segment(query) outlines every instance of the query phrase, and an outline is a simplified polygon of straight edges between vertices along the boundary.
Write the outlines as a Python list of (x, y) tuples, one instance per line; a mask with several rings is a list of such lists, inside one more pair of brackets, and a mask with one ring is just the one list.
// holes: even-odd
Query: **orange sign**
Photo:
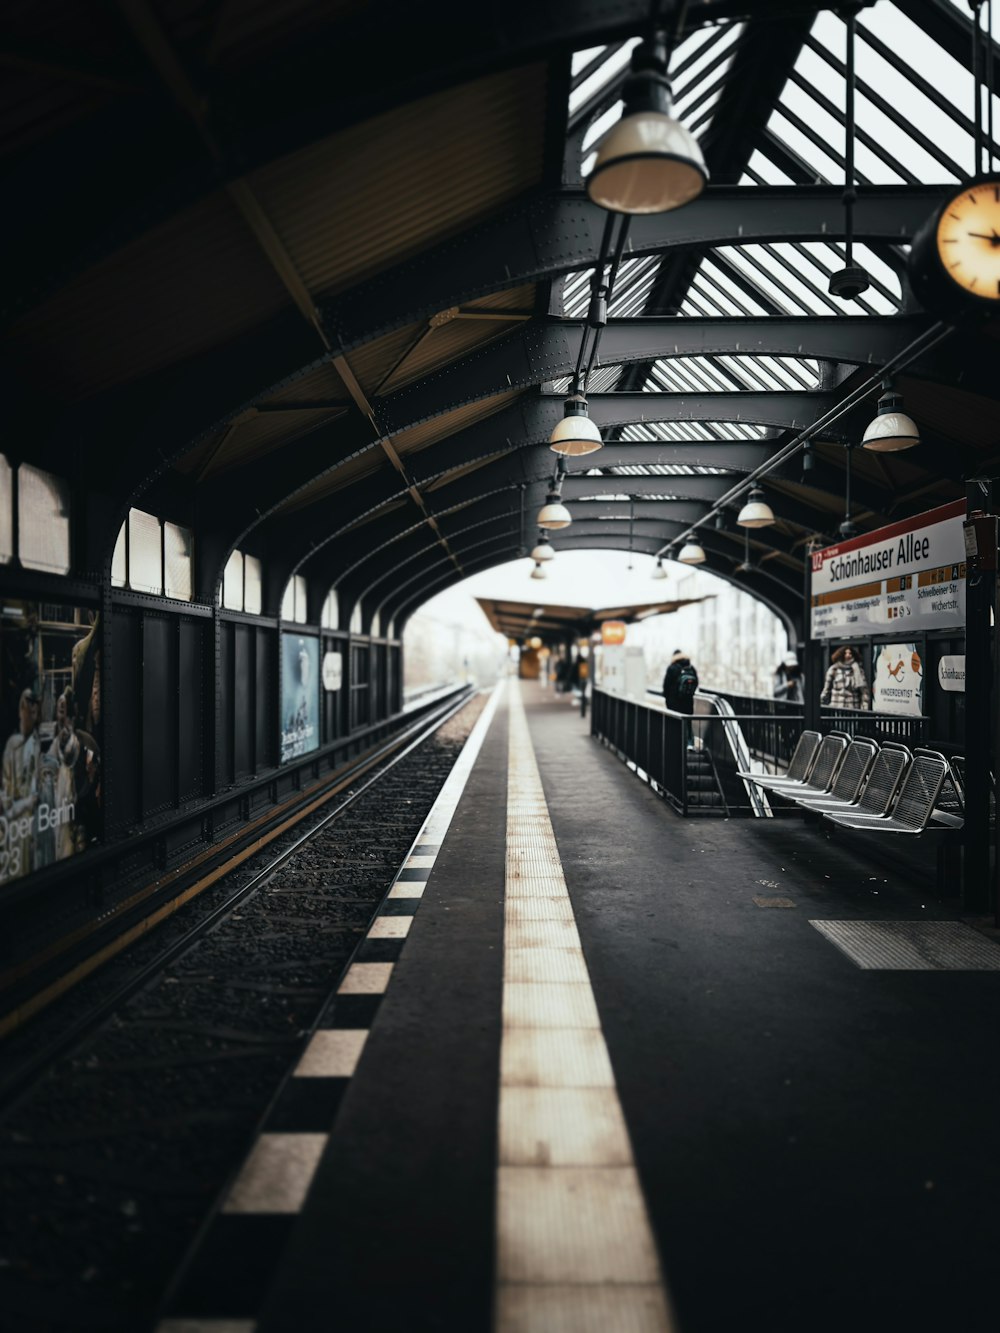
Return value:
[(603, 645), (619, 645), (625, 643), (626, 633), (626, 627), (625, 622), (610, 620), (603, 622), (601, 629), (601, 637)]

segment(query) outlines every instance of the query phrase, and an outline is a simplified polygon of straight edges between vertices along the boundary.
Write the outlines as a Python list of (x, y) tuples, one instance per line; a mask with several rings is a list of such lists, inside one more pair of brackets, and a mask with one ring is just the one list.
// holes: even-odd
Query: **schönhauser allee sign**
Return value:
[(960, 500), (817, 552), (812, 557), (811, 633), (815, 639), (843, 638), (887, 632), (909, 632), (965, 626), (966, 559), (963, 532), (966, 503)]

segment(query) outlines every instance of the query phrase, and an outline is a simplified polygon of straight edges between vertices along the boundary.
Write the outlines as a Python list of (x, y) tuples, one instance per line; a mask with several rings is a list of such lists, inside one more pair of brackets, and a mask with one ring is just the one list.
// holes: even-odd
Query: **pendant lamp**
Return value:
[(662, 213), (685, 205), (700, 195), (709, 177), (702, 153), (694, 134), (669, 114), (671, 90), (667, 73), (668, 59), (666, 43), (661, 33), (652, 40), (640, 42), (632, 54), (630, 72), (623, 89), (623, 116), (599, 142), (595, 164), (586, 184), (590, 200), (609, 211), (634, 215)]
[(537, 580), (546, 578), (547, 576), (544, 568), (542, 564), (536, 562), (534, 567), (530, 574), (530, 578)]
[(668, 573), (664, 568), (662, 562), (662, 558), (658, 556), (654, 569), (651, 573), (652, 580), (664, 580), (668, 578)]
[(758, 528), (773, 525), (775, 521), (775, 517), (771, 507), (766, 503), (762, 489), (755, 486), (750, 491), (747, 502), (742, 508), (737, 518), (737, 523), (746, 528)]
[(541, 533), (537, 544), (530, 554), (530, 558), (539, 563), (549, 562), (555, 558), (555, 552), (544, 533)]
[(558, 530), (569, 526), (572, 521), (572, 517), (562, 501), (559, 489), (553, 489), (546, 495), (546, 503), (539, 512), (537, 519), (537, 523), (540, 528), (550, 530)]
[(742, 563), (736, 567), (735, 573), (751, 574), (755, 567), (751, 564), (749, 550), (749, 527), (744, 527), (744, 558)]
[(565, 400), (563, 416), (550, 435), (549, 444), (552, 451), (565, 456), (578, 456), (591, 453), (602, 448), (603, 442), (599, 429), (589, 416), (586, 396), (574, 393)]
[(689, 541), (681, 548), (678, 558), (679, 561), (687, 564), (703, 564), (706, 560), (706, 555), (704, 550), (701, 545), (693, 541)]
[(878, 401), (877, 415), (869, 424), (863, 435), (862, 447), (873, 452), (888, 452), (905, 450), (920, 443), (919, 429), (911, 417), (901, 411), (902, 397), (894, 391), (890, 380), (886, 380), (883, 385), (884, 392)]

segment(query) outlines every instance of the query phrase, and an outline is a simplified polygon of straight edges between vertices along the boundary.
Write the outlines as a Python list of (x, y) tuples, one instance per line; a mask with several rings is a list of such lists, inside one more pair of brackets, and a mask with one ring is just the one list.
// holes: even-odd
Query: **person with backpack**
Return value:
[[(663, 682), (663, 692), (667, 708), (675, 712), (692, 715), (694, 711), (694, 698), (699, 682), (698, 674), (689, 657), (679, 648), (674, 653), (666, 670)], [(693, 745), (691, 724), (685, 724), (685, 732), (689, 748)]]

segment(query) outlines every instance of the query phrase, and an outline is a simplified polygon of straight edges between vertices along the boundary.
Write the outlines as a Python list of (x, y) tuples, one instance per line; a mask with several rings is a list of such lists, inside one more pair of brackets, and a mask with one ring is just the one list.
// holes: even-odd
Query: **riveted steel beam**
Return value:
[[(741, 318), (647, 317), (611, 321), (603, 331), (599, 365), (646, 363), (658, 359), (712, 355), (762, 355), (799, 357), (881, 366), (931, 325), (927, 315), (861, 317)], [(530, 387), (573, 373), (585, 326), (582, 321), (550, 319), (521, 326), (518, 330), (379, 400), (380, 419), (390, 433), (465, 404), (512, 388)]]
[[(606, 215), (581, 192), (565, 191), (514, 204), (508, 211), (410, 259), (322, 304), (323, 319), (348, 348), (441, 310), (503, 289), (558, 276), (596, 263)], [(632, 219), (626, 257), (685, 249), (783, 240), (826, 240), (844, 236), (841, 186), (709, 186), (700, 198), (681, 210)], [(855, 235), (858, 240), (906, 243), (943, 197), (943, 187), (871, 186), (862, 191), (855, 209)]]

